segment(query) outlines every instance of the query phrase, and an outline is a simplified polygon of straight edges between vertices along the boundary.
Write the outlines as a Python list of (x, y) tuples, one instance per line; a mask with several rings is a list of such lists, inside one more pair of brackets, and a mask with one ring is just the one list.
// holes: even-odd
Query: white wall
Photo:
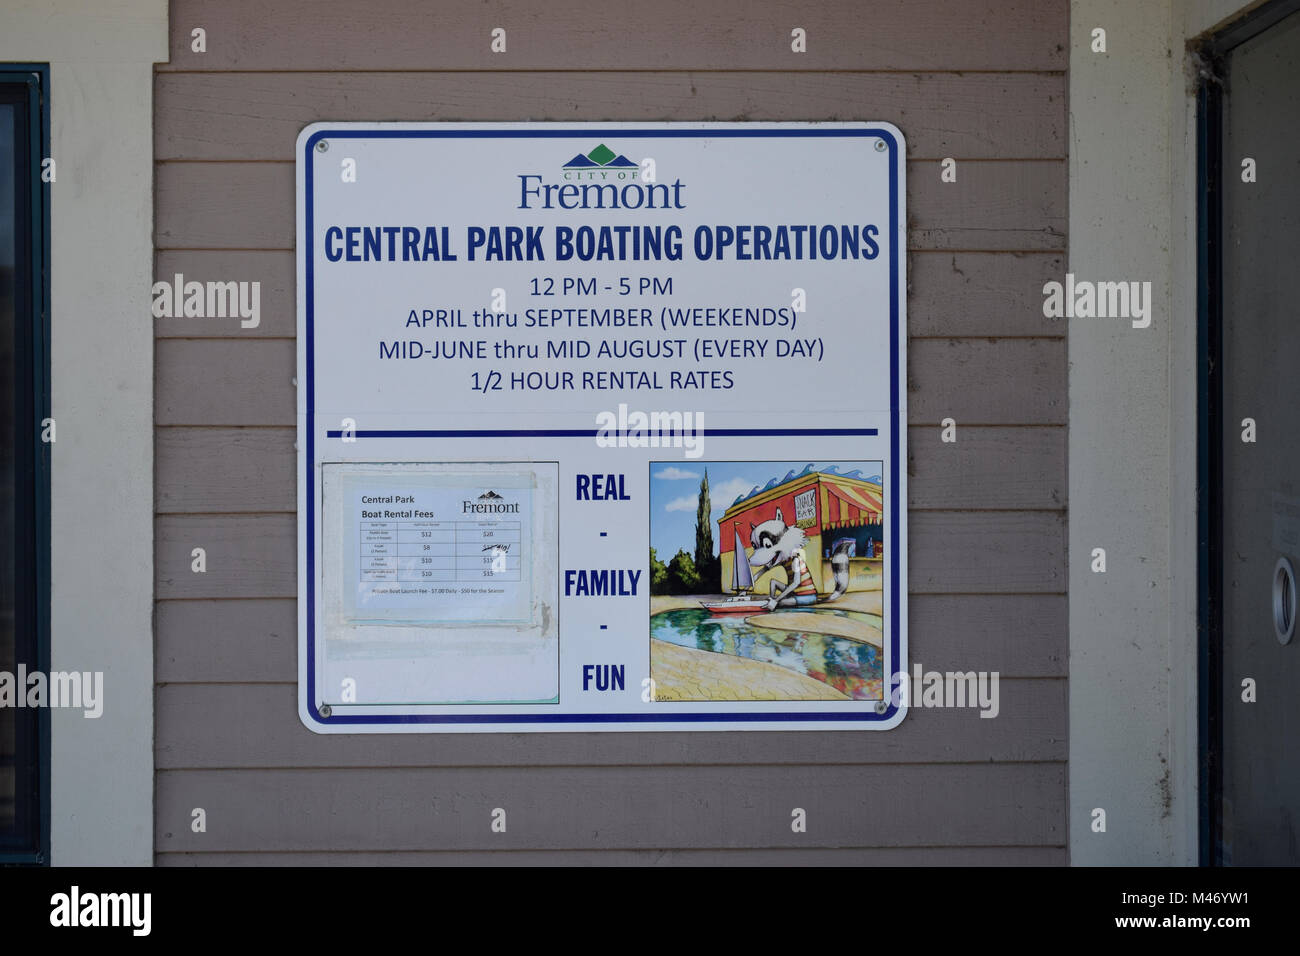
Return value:
[[(1070, 399), (1069, 476), (1070, 500), (1070, 849), (1072, 864), (1196, 864), (1198, 778), (1196, 584), (1196, 195), (1194, 82), (1185, 49), (1187, 40), (1255, 5), (1233, 0), (1075, 0), (1071, 3), (1069, 268), (1080, 280), (1150, 280), (1155, 304), (1151, 328), (1140, 329), (1121, 319), (1069, 319)], [(1096, 26), (1107, 30), (1107, 53), (1091, 52), (1091, 33)], [(1093, 573), (1091, 552), (1106, 548), (1107, 573)], [(1094, 808), (1106, 810), (1106, 833), (1092, 831)]]
[(85, 719), (78, 710), (52, 712), (51, 855), (53, 864), (150, 865), (153, 845), (153, 586), (152, 323), (149, 292), (152, 279), (152, 63), (167, 59), (167, 0), (6, 0), (0, 19), (0, 62), (48, 62), (51, 67), (51, 147), (58, 178), (51, 186), (52, 411), (58, 436), (52, 452), (51, 670), (104, 671), (104, 712), (100, 720)]

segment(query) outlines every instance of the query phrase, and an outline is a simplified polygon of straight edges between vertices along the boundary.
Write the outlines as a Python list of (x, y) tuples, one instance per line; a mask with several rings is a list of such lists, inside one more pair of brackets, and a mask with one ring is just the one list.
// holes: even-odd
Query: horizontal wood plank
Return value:
[[(166, 516), (155, 520), (155, 593), (157, 598), (251, 598), (296, 596), (296, 515), (273, 514), (254, 516)], [(196, 547), (204, 550), (205, 572), (193, 571), (193, 551)]]
[(1062, 509), (1066, 503), (1066, 429), (1062, 427), (1035, 428), (974, 426), (959, 428), (957, 442), (942, 441), (943, 429), (938, 424), (910, 427), (908, 431), (908, 488), (909, 510), (1005, 509)]
[(374, 73), (158, 73), (156, 84), (154, 140), (156, 160), (294, 160), (294, 144), (301, 129), (313, 122), (404, 121), (515, 121), (524, 116), (533, 121), (598, 121), (616, 117), (622, 121), (889, 121), (904, 132), (909, 157), (937, 159), (1059, 159), (1065, 156), (1065, 78), (1062, 74), (844, 73), (681, 73), (384, 72)]
[(298, 617), (296, 599), (159, 600), (155, 608), (155, 680), (160, 684), (189, 681), (296, 682), (297, 676)]
[(254, 426), (295, 424), (296, 408), (296, 348), (293, 340), (219, 340), (161, 339), (155, 346), (155, 423), (159, 425), (208, 424)]
[[(1065, 342), (1060, 339), (921, 339), (909, 343), (909, 425), (937, 425), (945, 418), (955, 418), (959, 431), (965, 425), (1064, 425), (1067, 413)], [(155, 419), (158, 425), (247, 426), (295, 425), (295, 342), (287, 340), (160, 339), (156, 349)]]
[(182, 315), (154, 318), (155, 337), (249, 338), (284, 337), (293, 338), (296, 334), (296, 265), (293, 251), (167, 250), (158, 252), (155, 258), (155, 279), (174, 287), (179, 274), (182, 283), (237, 282), (258, 282), (258, 325), (250, 328), (243, 327), (240, 316), (188, 317)]
[[(1065, 591), (1065, 520), (1062, 512), (919, 512), (909, 516), (909, 588), (912, 593), (1056, 593)], [(155, 549), (157, 599), (296, 597), (296, 516), (273, 513), (269, 515), (170, 515), (157, 518)], [(206, 573), (192, 572), (192, 550), (197, 547), (206, 549)]]
[(436, 766), (556, 766), (752, 764), (907, 764), (937, 762), (1058, 761), (1066, 760), (1066, 693), (1065, 680), (999, 680), (997, 716), (981, 718), (978, 708), (913, 708), (899, 727), (887, 733), (708, 733), (685, 735), (647, 733), (438, 735), (434, 747), (426, 735), (317, 735), (302, 725), (297, 715), (296, 686), (287, 684), (172, 684), (157, 691), (156, 765), (159, 769)]
[(155, 864), (170, 867), (220, 866), (225, 867), (269, 866), (284, 867), (462, 866), (700, 866), (771, 867), (816, 866), (888, 867), (899, 866), (1064, 866), (1069, 862), (1065, 846), (1012, 847), (906, 847), (850, 848), (719, 849), (579, 850), (398, 851), (341, 853), (314, 851), (291, 853), (262, 852), (228, 853), (181, 852), (158, 853)]
[(910, 593), (908, 601), (908, 645), (909, 667), (921, 664), (923, 670), (962, 671), (997, 671), (1004, 677), (1066, 677), (1068, 658), (1068, 622), (1067, 599), (1064, 594), (961, 594), (955, 595)]
[(293, 163), (162, 163), (155, 166), (155, 246), (159, 251), (173, 248), (294, 249), (295, 173)]
[(1046, 318), (1042, 312), (1044, 284), (1051, 280), (1064, 281), (1065, 259), (1061, 253), (1000, 253), (921, 251), (910, 252), (908, 259), (907, 329), (910, 337), (1011, 336), (1065, 337), (1067, 330), (1063, 322)]
[[(1067, 606), (1064, 594), (954, 595), (913, 594), (909, 598), (909, 657), (929, 670), (998, 671), (1004, 679), (1062, 677), (1066, 675)], [(297, 611), (294, 599), (159, 600), (156, 617), (156, 678), (161, 683), (246, 682), (295, 683), (297, 675)]]
[[(938, 163), (909, 161), (907, 189), (908, 245), (912, 249), (1053, 251), (1065, 249), (1067, 206), (1067, 166), (1064, 161), (969, 161), (961, 164), (956, 183), (941, 183)], [(160, 249), (293, 249), (295, 241), (295, 166), (289, 162), (210, 163), (204, 162), (165, 162), (156, 165), (155, 244)]]
[(240, 513), (291, 512), (296, 511), (296, 431), (290, 428), (158, 428), (155, 443), (155, 505), (157, 513)]
[[(1062, 846), (1065, 842), (1066, 790), (1063, 763), (1007, 764), (824, 766), (428, 768), (158, 771), (156, 778), (156, 851), (336, 851), (515, 849), (646, 849), (660, 847), (719, 847)], [(790, 822), (793, 807), (806, 810), (808, 832), (792, 833)], [(195, 806), (206, 810), (207, 832), (193, 833), (190, 824)], [(507, 832), (493, 833), (490, 827), (494, 807), (506, 810)]]
[(1065, 550), (1066, 520), (1063, 512), (920, 512), (908, 516), (908, 584), (910, 593), (1064, 593), (1068, 587)]
[[(1066, 325), (1042, 316), (1042, 287), (1047, 281), (1064, 277), (1064, 256), (1055, 252), (1025, 254), (1005, 253), (915, 251), (908, 256), (908, 333), (915, 337), (1032, 336), (1065, 337)], [(166, 317), (154, 320), (156, 337), (226, 337), (233, 338), (292, 337), (296, 336), (295, 263), (292, 251), (166, 250), (157, 255), (155, 279), (172, 283), (178, 273), (187, 281), (260, 282), (260, 322), (256, 328), (243, 328), (237, 318)]]
[[(943, 443), (939, 425), (909, 428), (909, 509), (914, 510), (1007, 509), (1058, 509), (1065, 506), (1065, 428), (963, 427), (956, 443)], [(296, 509), (296, 432), (291, 428), (173, 427), (158, 430), (155, 447), (155, 500), (158, 513), (242, 513), (291, 512)]]
[(931, 424), (937, 428), (944, 419), (952, 418), (957, 426), (957, 443), (961, 443), (964, 425), (1066, 425), (1068, 415), (1066, 345), (1063, 339), (922, 339), (909, 342), (908, 365), (908, 421), (910, 425)]
[[(985, 0), (979, 3), (952, 3), (948, 0), (875, 0), (792, 6), (779, 0), (663, 0), (651, 5), (628, 0), (537, 5), (523, 0), (493, 2), (402, 0), (360, 5), (344, 0), (172, 0), (170, 21), (170, 60), (159, 70), (511, 70), (515, 69), (656, 70), (776, 69), (781, 70), (1065, 70), (1069, 5), (1063, 0)], [(806, 30), (806, 52), (792, 52), (791, 30)], [(506, 30), (505, 52), (491, 51), (492, 29)], [(193, 50), (192, 29), (206, 29), (206, 51)]]
[(941, 183), (939, 164), (908, 162), (908, 248), (922, 250), (1063, 250), (1066, 245), (1067, 215), (1067, 164), (1063, 161), (1019, 162), (1002, 161), (968, 162), (960, 163), (956, 182)]

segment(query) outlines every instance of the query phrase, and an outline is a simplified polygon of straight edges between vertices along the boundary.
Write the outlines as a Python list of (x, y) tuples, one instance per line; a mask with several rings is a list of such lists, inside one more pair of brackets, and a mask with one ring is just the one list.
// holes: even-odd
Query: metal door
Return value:
[(1210, 552), (1212, 634), (1217, 672), (1209, 703), (1215, 728), (1211, 738), (1209, 861), (1238, 866), (1300, 863), (1300, 638), (1295, 638), (1296, 596), (1295, 569), (1300, 567), (1300, 261), (1300, 13), (1273, 6), (1274, 23), (1222, 49), (1213, 67), (1217, 77), (1217, 157), (1217, 229), (1206, 239), (1216, 251), (1217, 290), (1211, 283), (1210, 350), (1213, 384), (1208, 392), (1218, 453), (1209, 468), (1214, 546)]

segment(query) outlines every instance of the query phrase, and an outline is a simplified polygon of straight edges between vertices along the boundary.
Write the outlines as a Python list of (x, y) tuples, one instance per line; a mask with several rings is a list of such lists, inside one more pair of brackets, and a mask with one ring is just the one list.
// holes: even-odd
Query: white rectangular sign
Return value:
[(313, 124), (298, 137), (299, 712), (306, 726), (321, 733), (764, 729), (890, 729), (904, 717), (897, 676), (906, 672), (905, 148), (900, 131), (885, 123)]

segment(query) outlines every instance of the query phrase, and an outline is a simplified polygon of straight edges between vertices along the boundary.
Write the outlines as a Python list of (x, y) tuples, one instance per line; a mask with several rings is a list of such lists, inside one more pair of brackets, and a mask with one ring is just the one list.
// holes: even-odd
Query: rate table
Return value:
[(521, 522), (486, 520), (450, 521), (415, 520), (409, 521), (372, 521), (359, 521), (359, 574), (361, 582), (474, 582), (486, 580), (520, 581)]

